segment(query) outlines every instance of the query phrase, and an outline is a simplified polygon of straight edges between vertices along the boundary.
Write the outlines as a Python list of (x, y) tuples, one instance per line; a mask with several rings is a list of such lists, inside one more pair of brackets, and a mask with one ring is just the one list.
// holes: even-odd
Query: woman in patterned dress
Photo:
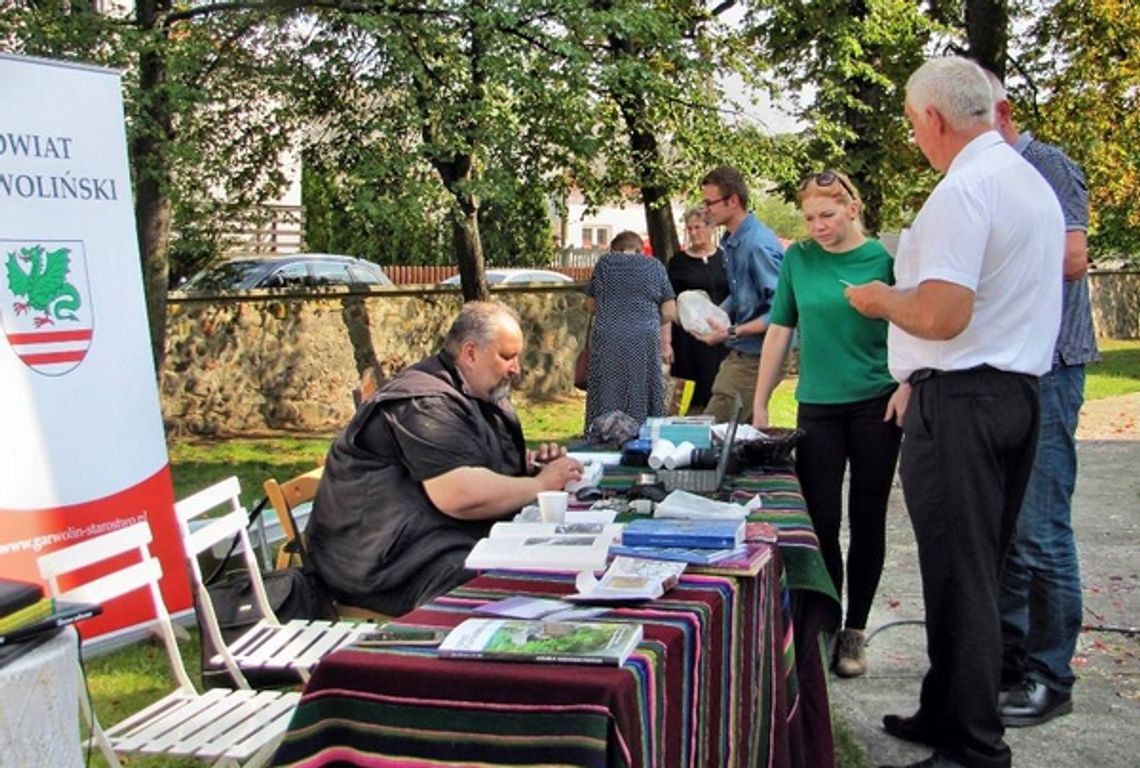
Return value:
[[(728, 280), (724, 264), (724, 253), (713, 241), (713, 227), (703, 207), (694, 207), (685, 212), (684, 219), (689, 248), (672, 259), (668, 266), (668, 275), (675, 294), (679, 296), (685, 290), (704, 290), (708, 295), (712, 303), (719, 306), (728, 295)], [(671, 373), (674, 378), (692, 380), (695, 384), (689, 412), (699, 412), (709, 401), (713, 381), (728, 350), (724, 345), (710, 346), (692, 336), (677, 323), (672, 328), (673, 358)]]
[(676, 309), (674, 294), (664, 266), (659, 260), (642, 255), (642, 239), (635, 233), (627, 231), (618, 234), (610, 244), (610, 252), (600, 258), (586, 287), (586, 309), (594, 316), (591, 334), (585, 427), (597, 417), (616, 410), (624, 412), (640, 424), (649, 416), (660, 416), (665, 414), (665, 391), (662, 363), (672, 362), (671, 325)]

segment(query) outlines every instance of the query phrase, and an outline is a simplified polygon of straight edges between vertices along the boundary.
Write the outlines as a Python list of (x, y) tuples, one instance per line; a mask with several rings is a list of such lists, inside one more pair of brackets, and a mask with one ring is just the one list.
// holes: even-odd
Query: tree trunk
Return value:
[(982, 66), (993, 72), (1000, 78), (1004, 79), (1008, 37), (1008, 9), (1005, 0), (965, 0), (965, 16), (968, 45), (968, 55)]
[(140, 0), (137, 5), (137, 26), (152, 37), (142, 48), (139, 58), (139, 99), (141, 106), (141, 119), (131, 146), (132, 164), (135, 183), (135, 205), (136, 227), (146, 300), (153, 359), (157, 375), (161, 375), (165, 349), (166, 314), (169, 267), (167, 256), (171, 226), (171, 201), (168, 195), (170, 171), (166, 151), (174, 134), (173, 123), (167, 89), (167, 64), (163, 50), (162, 30), (157, 29), (159, 11), (168, 10), (169, 5), (161, 0)]
[(448, 160), (432, 159), (433, 166), (440, 175), (444, 185), (455, 199), (456, 210), (452, 218), (452, 240), (454, 257), (459, 269), (461, 288), (464, 301), (488, 300), (489, 294), (484, 269), (484, 256), (479, 225), (479, 199), (468, 191), (466, 182), (470, 181), (472, 157), (468, 154), (454, 156)]
[[(630, 138), (631, 153), (645, 212), (647, 229), (653, 254), (666, 265), (679, 250), (679, 241), (672, 213), (670, 190), (654, 182), (662, 163), (660, 146), (648, 123), (647, 110), (642, 97), (631, 92), (619, 93), (615, 91), (612, 96), (618, 104)], [(612, 40), (611, 46), (629, 56), (622, 41)]]

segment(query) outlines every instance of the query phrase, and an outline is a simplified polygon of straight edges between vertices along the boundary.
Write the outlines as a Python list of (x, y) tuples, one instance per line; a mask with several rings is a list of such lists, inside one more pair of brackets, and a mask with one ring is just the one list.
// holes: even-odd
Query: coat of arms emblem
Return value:
[(6, 338), (17, 357), (32, 370), (45, 375), (62, 375), (76, 368), (84, 359), (93, 339), (93, 320), (83, 243), (75, 241), (24, 241), (0, 240), (0, 260), (3, 264), (3, 274), (0, 278), (0, 313)]

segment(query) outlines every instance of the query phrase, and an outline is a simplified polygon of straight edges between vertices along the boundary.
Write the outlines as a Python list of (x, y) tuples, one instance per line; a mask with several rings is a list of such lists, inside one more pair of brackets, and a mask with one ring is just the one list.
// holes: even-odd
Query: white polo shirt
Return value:
[(974, 292), (974, 310), (968, 326), (955, 338), (943, 341), (920, 339), (891, 324), (888, 337), (889, 364), (893, 378), (904, 382), (916, 369), (959, 370), (985, 365), (1006, 371), (1041, 375), (1049, 370), (1061, 315), (1062, 270), (1065, 226), (1058, 200), (1042, 176), (995, 132), (990, 131), (974, 139), (954, 158), (946, 174), (932, 192), (910, 228), (901, 232), (895, 266), (896, 286), (906, 290), (932, 278), (960, 285)]

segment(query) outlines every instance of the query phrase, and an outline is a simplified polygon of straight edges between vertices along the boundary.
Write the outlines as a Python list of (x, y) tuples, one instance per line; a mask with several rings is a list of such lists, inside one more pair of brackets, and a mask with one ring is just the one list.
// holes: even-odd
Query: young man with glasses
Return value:
[(718, 370), (704, 413), (713, 415), (718, 422), (729, 421), (735, 394), (739, 395), (746, 408), (740, 417), (745, 420), (751, 419), (760, 353), (783, 254), (783, 249), (776, 235), (748, 210), (749, 192), (743, 177), (735, 168), (724, 166), (712, 170), (701, 181), (703, 206), (713, 224), (726, 227), (727, 232), (720, 244), (724, 251), (729, 284), (729, 296), (721, 305), (731, 319), (728, 327), (710, 320), (711, 331), (695, 336), (710, 346), (725, 345), (729, 351)]

